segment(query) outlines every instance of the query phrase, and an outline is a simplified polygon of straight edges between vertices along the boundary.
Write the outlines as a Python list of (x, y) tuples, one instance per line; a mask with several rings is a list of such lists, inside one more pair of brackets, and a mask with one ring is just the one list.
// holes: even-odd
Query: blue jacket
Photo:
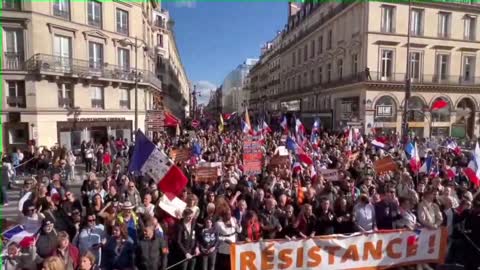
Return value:
[(119, 251), (117, 252), (116, 248), (116, 244), (117, 240), (115, 238), (111, 237), (104, 246), (103, 251), (102, 267), (106, 269), (130, 269), (134, 267), (134, 254), (135, 252), (133, 240), (129, 238), (123, 242), (123, 245)]

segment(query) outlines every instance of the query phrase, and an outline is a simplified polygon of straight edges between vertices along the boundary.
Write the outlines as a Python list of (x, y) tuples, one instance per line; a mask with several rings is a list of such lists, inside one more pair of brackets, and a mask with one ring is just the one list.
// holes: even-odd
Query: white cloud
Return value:
[(194, 82), (194, 84), (196, 87), (196, 89), (200, 95), (199, 97), (197, 94), (197, 100), (198, 104), (207, 104), (209, 100), (211, 91), (215, 91), (217, 88), (218, 87), (214, 84), (208, 81), (196, 81), (198, 82)]
[(195, 8), (196, 6), (196, 1), (191, 1), (177, 0), (179, 1), (175, 1), (175, 7), (180, 8)]

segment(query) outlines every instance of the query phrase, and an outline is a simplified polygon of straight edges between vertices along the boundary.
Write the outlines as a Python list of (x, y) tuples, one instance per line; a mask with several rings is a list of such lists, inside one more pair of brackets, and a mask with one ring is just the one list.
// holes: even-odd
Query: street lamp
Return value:
[(407, 58), (406, 65), (405, 92), (405, 101), (403, 114), (402, 121), (402, 139), (406, 138), (408, 131), (407, 117), (408, 105), (411, 94), (411, 76), (410, 71), (411, 73), (410, 67), (411, 69), (410, 62), (410, 51), (411, 23), (411, 10), (412, 2), (413, 1), (409, 0), (408, 5), (408, 15), (407, 38)]
[(134, 127), (135, 133), (138, 129), (138, 83), (141, 79), (143, 76), (142, 72), (138, 72), (138, 48), (142, 46), (141, 44), (138, 44), (138, 39), (135, 35), (135, 42), (133, 43), (128, 39), (123, 39), (119, 41), (120, 44), (124, 46), (134, 46), (135, 60), (134, 70), (130, 71), (134, 79), (134, 86), (135, 90), (134, 95), (134, 108), (135, 112), (134, 117)]

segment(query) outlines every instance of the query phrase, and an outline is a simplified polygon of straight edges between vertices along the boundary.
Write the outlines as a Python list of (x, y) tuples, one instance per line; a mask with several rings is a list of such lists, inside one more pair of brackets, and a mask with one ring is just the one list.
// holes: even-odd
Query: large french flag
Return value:
[(420, 168), (420, 158), (419, 158), (417, 145), (415, 142), (413, 153), (410, 158), (410, 165), (413, 172), (419, 172)]
[(425, 160), (425, 161), (421, 167), (419, 171), (421, 173), (429, 174), (431, 171), (432, 166), (433, 162), (433, 158), (432, 156), (428, 156)]
[(268, 125), (264, 120), (262, 126), (262, 131), (265, 135), (266, 132), (267, 134), (272, 132), (272, 131)]
[(158, 187), (163, 193), (178, 196), (184, 189), (188, 181), (187, 177), (183, 174), (182, 170), (173, 164), (166, 154), (160, 151), (140, 130), (136, 132), (136, 140), (133, 155), (129, 165), (129, 172), (138, 172), (151, 177), (156, 182)]

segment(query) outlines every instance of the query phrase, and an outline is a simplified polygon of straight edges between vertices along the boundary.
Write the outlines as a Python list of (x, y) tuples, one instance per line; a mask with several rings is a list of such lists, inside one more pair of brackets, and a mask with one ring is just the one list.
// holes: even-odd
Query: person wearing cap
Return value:
[(50, 218), (45, 218), (42, 223), (42, 228), (40, 234), (36, 243), (37, 252), (40, 257), (44, 259), (50, 256), (56, 248), (58, 243), (56, 230), (54, 228), (54, 221)]
[(135, 206), (129, 201), (125, 201), (122, 206), (122, 210), (117, 216), (117, 222), (120, 224), (124, 224), (127, 228), (128, 234), (135, 242), (137, 239), (137, 229), (139, 225), (140, 220), (133, 210), (134, 210)]

